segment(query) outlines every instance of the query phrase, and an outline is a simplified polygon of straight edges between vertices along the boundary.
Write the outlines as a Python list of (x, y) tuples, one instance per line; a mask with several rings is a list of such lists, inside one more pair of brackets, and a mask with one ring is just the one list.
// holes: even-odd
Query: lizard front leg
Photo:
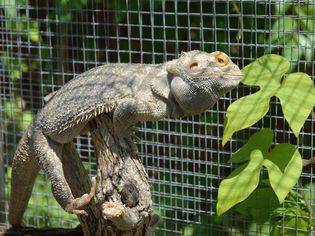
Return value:
[(168, 111), (167, 104), (160, 100), (156, 99), (152, 97), (140, 96), (135, 98), (126, 98), (121, 100), (114, 111), (114, 118), (113, 116), (115, 130), (118, 135), (118, 137), (125, 140), (131, 149), (133, 153), (137, 153), (138, 151), (137, 147), (134, 142), (134, 134), (135, 128), (134, 126), (136, 122), (143, 121), (151, 121), (158, 120), (165, 117), (169, 114)]
[(48, 176), (50, 178), (51, 182), (52, 191), (54, 196), (58, 202), (66, 212), (82, 215), (83, 214), (87, 215), (86, 211), (82, 210), (82, 207), (89, 203), (95, 194), (96, 188), (96, 181), (94, 177), (92, 180), (92, 185), (90, 193), (84, 195), (78, 198), (74, 198), (70, 188), (66, 180), (64, 175), (61, 157), (62, 157), (62, 144), (56, 142), (51, 139), (43, 134), (41, 130), (36, 129), (32, 134), (32, 146), (31, 144), (32, 151), (38, 160), (39, 164), (44, 171)]

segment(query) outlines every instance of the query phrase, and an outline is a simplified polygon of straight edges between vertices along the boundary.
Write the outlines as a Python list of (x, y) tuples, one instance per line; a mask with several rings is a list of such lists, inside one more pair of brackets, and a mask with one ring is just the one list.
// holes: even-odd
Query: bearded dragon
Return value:
[(35, 178), (41, 167), (51, 180), (53, 195), (64, 210), (68, 212), (81, 215), (87, 213), (81, 208), (92, 199), (95, 193), (95, 178), (93, 182), (91, 192), (78, 198), (74, 198), (62, 170), (61, 154), (63, 145), (70, 142), (77, 136), (89, 128), (89, 122), (102, 113), (112, 113), (115, 130), (120, 138), (127, 140), (131, 147), (135, 149), (132, 138), (134, 123), (141, 121), (154, 121), (167, 117), (182, 117), (197, 114), (206, 110), (213, 106), (223, 94), (238, 86), (241, 76), (241, 72), (237, 65), (233, 63), (227, 55), (220, 51), (209, 53), (195, 50), (188, 52), (182, 52), (179, 58), (160, 64), (107, 64), (93, 68), (77, 76), (54, 93), (41, 111), (36, 116), (19, 143), (13, 161), (9, 221), (14, 226), (21, 225), (24, 212), (31, 194)]

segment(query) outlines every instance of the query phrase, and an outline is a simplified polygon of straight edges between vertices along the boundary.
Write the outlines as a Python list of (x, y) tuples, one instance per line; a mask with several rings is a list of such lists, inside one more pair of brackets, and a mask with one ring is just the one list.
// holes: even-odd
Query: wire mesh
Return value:
[[(181, 51), (197, 49), (207, 51), (221, 50), (227, 53), (241, 68), (261, 56), (270, 52), (282, 55), (290, 59), (292, 71), (302, 71), (314, 78), (314, 47), (315, 9), (313, 1), (253, 1), (163, 0), (109, 0), (77, 1), (1, 0), (0, 5), (0, 66), (1, 124), (0, 143), (2, 148), (1, 157), (4, 163), (5, 185), (0, 187), (1, 194), (5, 194), (0, 203), (0, 220), (7, 223), (11, 170), (10, 164), (17, 144), (24, 130), (34, 115), (44, 104), (43, 97), (56, 90), (75, 76), (97, 65), (107, 63), (159, 63), (178, 57)], [(158, 122), (148, 122), (140, 125), (138, 134), (141, 139), (139, 147), (141, 157), (152, 182), (154, 209), (161, 218), (155, 235), (268, 235), (273, 226), (280, 222), (279, 235), (309, 233), (311, 229), (301, 227), (299, 222), (314, 221), (313, 213), (300, 215), (302, 204), (298, 197), (286, 200), (281, 209), (289, 205), (296, 212), (280, 212), (276, 219), (271, 213), (254, 206), (245, 214), (241, 209), (233, 209), (222, 217), (217, 217), (215, 208), (219, 184), (235, 167), (226, 162), (232, 153), (255, 131), (263, 127), (271, 127), (275, 133), (275, 143), (288, 142), (297, 146), (303, 157), (307, 159), (314, 156), (314, 114), (308, 118), (297, 140), (284, 119), (277, 99), (272, 100), (270, 111), (264, 119), (248, 130), (239, 133), (223, 148), (221, 144), (224, 118), (228, 106), (239, 97), (254, 91), (241, 86), (223, 97), (215, 107), (198, 116), (176, 119), (168, 118)], [(38, 177), (25, 217), (25, 224), (39, 227), (46, 226), (74, 227), (78, 222), (75, 217), (65, 214), (53, 198), (47, 178), (42, 174)], [(91, 175), (95, 174), (95, 158), (89, 136), (81, 136), (75, 141), (83, 161)], [(306, 167), (303, 171), (299, 184), (293, 190), (298, 193), (310, 191), (310, 209), (314, 208), (313, 167)], [(255, 221), (253, 215), (265, 215), (265, 222)], [(273, 205), (272, 200), (261, 198), (266, 204)]]

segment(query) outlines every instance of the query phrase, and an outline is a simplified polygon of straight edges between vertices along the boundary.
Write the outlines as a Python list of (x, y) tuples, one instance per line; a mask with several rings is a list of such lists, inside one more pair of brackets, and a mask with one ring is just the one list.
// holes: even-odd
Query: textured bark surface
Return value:
[[(95, 199), (85, 208), (89, 216), (83, 216), (79, 217), (84, 235), (146, 235), (150, 230), (150, 221), (152, 209), (150, 186), (148, 177), (141, 162), (137, 156), (132, 154), (128, 149), (122, 148), (119, 144), (118, 138), (114, 132), (112, 120), (108, 115), (103, 115), (94, 120), (91, 124), (92, 136), (97, 162), (97, 189)], [(79, 196), (90, 191), (90, 181), (84, 170), (83, 166), (74, 146), (69, 144), (64, 147), (63, 158), (65, 176), (75, 197)]]

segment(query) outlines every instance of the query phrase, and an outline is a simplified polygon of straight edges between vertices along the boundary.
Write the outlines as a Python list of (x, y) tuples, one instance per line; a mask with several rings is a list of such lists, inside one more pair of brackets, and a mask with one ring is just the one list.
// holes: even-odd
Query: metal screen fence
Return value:
[[(7, 220), (12, 158), (18, 142), (24, 130), (36, 113), (44, 104), (44, 97), (59, 88), (76, 75), (101, 64), (122, 62), (131, 63), (161, 63), (178, 57), (181, 52), (195, 49), (211, 52), (217, 50), (224, 51), (242, 68), (259, 57), (269, 53), (282, 55), (291, 61), (291, 71), (305, 72), (314, 80), (315, 8), (313, 0), (305, 1), (212, 0), (116, 0), (80, 0), (76, 1), (64, 0), (0, 0), (0, 125), (0, 176), (0, 221), (8, 226)], [(284, 119), (277, 99), (272, 99), (271, 108), (266, 117), (251, 128), (237, 133), (223, 148), (221, 140), (226, 109), (236, 99), (255, 90), (241, 86), (222, 97), (216, 106), (200, 115), (181, 119), (165, 119), (161, 121), (140, 124), (138, 134), (140, 155), (152, 182), (153, 200), (155, 212), (161, 218), (156, 230), (155, 235), (269, 235), (271, 231), (279, 235), (313, 235), (312, 229), (304, 222), (314, 222), (314, 170), (311, 165), (303, 169), (302, 176), (290, 195), (278, 209), (277, 214), (271, 210), (272, 201), (262, 196), (247, 209), (237, 206), (220, 217), (216, 216), (216, 206), (219, 183), (236, 167), (227, 162), (233, 152), (239, 148), (252, 133), (263, 127), (273, 128), (276, 142), (288, 142), (297, 146), (304, 159), (314, 157), (314, 115), (309, 116), (297, 140)], [(50, 190), (50, 183), (45, 175), (39, 174), (24, 220), (27, 225), (39, 227), (75, 227), (78, 223), (75, 216), (66, 214), (55, 201)], [(76, 144), (85, 166), (91, 176), (95, 174), (95, 159), (90, 139), (87, 135), (77, 138)], [(300, 211), (304, 202), (299, 200), (302, 195), (308, 195), (308, 211)], [(265, 208), (261, 208), (261, 202), (265, 202)], [(267, 174), (264, 169), (260, 175)]]

